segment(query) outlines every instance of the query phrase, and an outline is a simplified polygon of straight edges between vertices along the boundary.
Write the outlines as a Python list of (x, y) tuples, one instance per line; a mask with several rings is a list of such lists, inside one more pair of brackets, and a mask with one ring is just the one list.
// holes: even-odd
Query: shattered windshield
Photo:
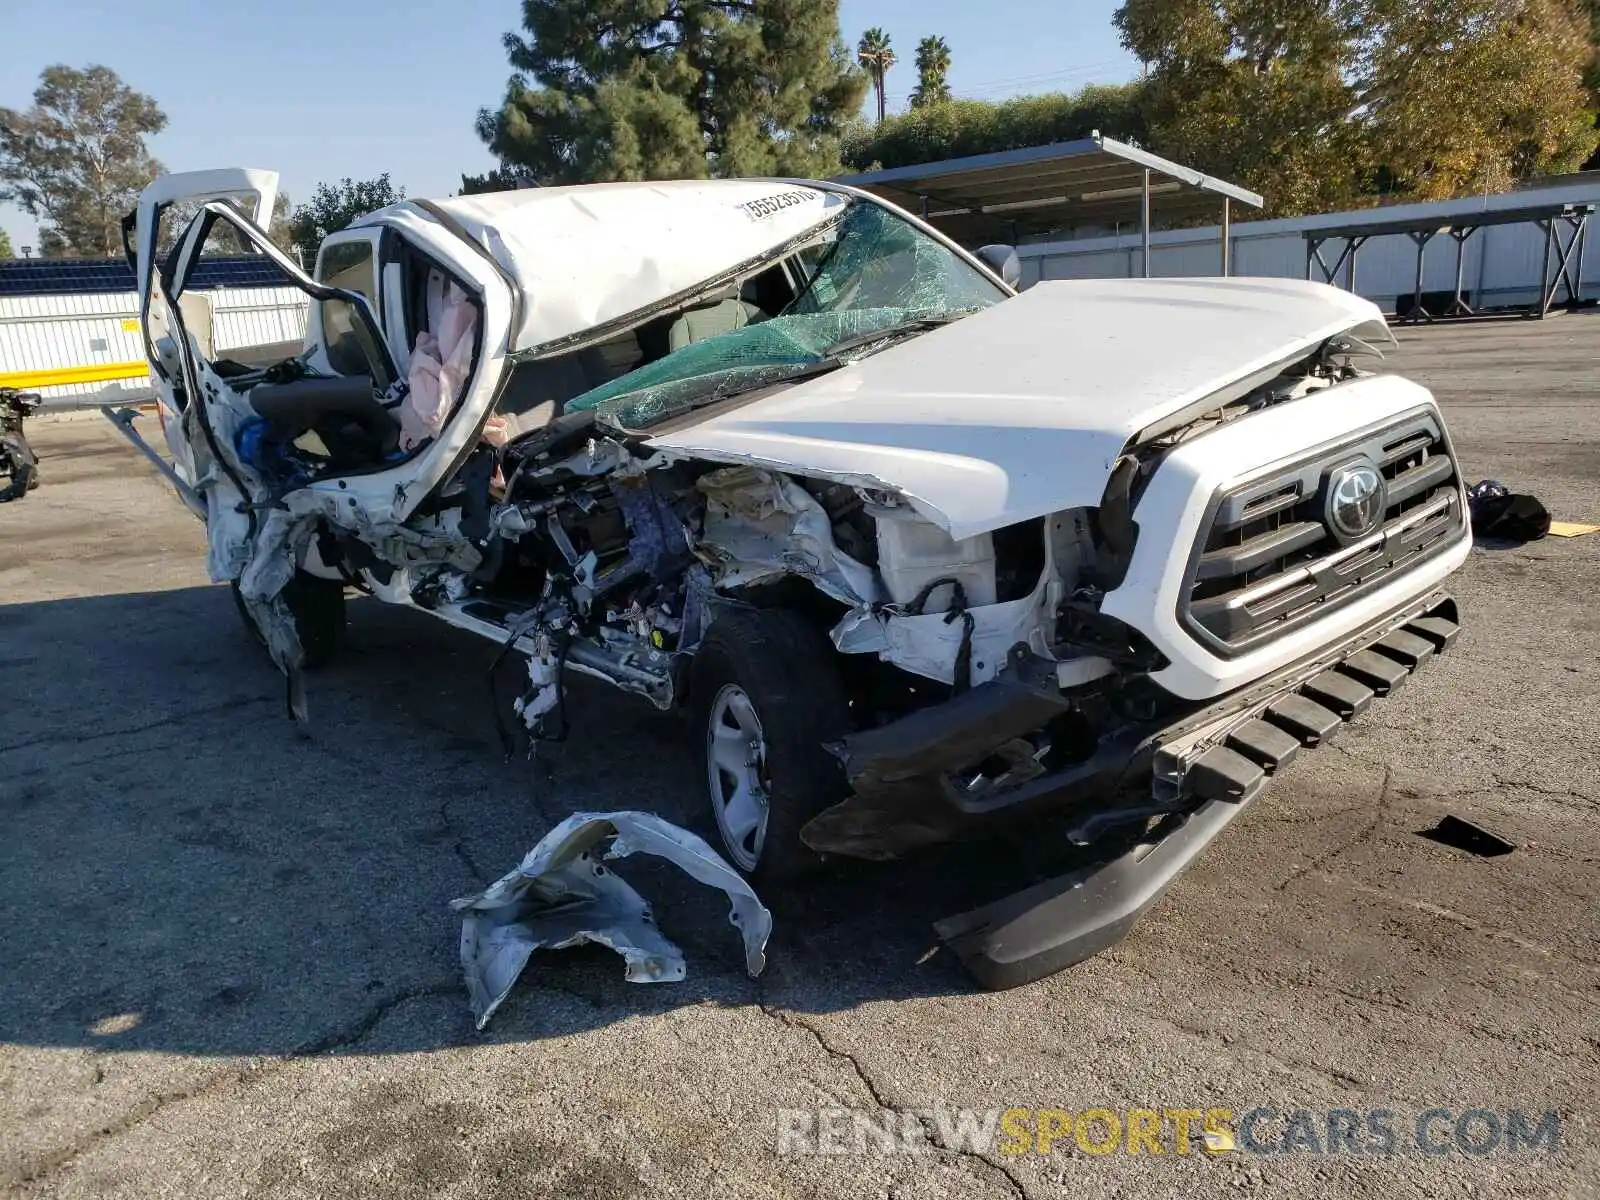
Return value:
[(798, 291), (779, 315), (750, 314), (742, 327), (694, 340), (659, 359), (572, 399), (565, 411), (594, 410), (601, 420), (628, 429), (642, 429), (729, 396), (818, 372), (888, 344), (894, 338), (911, 335), (994, 304), (1006, 296), (991, 280), (941, 243), (877, 204), (855, 200), (823, 237), (794, 253)]

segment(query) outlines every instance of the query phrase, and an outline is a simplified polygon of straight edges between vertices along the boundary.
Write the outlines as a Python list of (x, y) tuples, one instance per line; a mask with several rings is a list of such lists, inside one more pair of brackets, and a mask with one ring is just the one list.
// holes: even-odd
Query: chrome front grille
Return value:
[[(1180, 600), (1179, 618), (1203, 643), (1224, 654), (1238, 653), (1320, 616), (1430, 558), (1466, 532), (1466, 518), (1456, 464), (1436, 412), (1427, 411), (1318, 452), (1301, 461), (1222, 492), (1213, 498)], [(1352, 535), (1340, 532), (1329, 522), (1330, 490), (1363, 466), (1373, 467), (1383, 480), (1381, 516), (1373, 501), (1371, 530)]]

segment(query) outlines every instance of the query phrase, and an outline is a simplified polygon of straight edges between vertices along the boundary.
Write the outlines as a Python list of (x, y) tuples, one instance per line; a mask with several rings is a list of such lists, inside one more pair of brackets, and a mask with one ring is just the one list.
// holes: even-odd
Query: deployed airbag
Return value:
[(438, 297), (429, 296), (429, 329), (418, 333), (410, 364), (407, 394), (400, 413), (400, 446), (407, 451), (439, 435), (463, 390), (471, 370), (478, 313), (475, 304), (454, 282), (447, 282)]

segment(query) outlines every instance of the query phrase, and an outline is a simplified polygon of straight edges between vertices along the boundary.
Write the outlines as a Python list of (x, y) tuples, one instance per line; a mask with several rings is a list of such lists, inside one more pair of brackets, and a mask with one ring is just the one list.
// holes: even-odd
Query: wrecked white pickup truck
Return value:
[[(881, 858), (1006, 827), (1081, 848), (1089, 865), (938, 925), (947, 943), (991, 987), (1033, 979), (1112, 944), (1301, 746), (1314, 746), (1456, 639), (1456, 606), (1439, 588), (1470, 548), (1463, 490), (1442, 417), (1426, 389), (1373, 369), (1387, 326), (1370, 302), (1320, 284), (1262, 279), (1072, 281), (1013, 292), (1015, 257), (1001, 246), (970, 254), (912, 216), (848, 186), (804, 181), (677, 182), (541, 189), (391, 205), (326, 240), (307, 278), (261, 232), (277, 177), (233, 169), (158, 179), (127, 223), (170, 463), (151, 453), (208, 529), (209, 561), (289, 679), (291, 707), (303, 715), (299, 674), (337, 649), (350, 587), (497, 641), (527, 672), (516, 711), (532, 740), (565, 734), (562, 674), (577, 671), (693, 717), (711, 809), (730, 860), (758, 879), (789, 875), (820, 854)], [(207, 243), (224, 234), (273, 260), (312, 300), (304, 350), (263, 366), (212, 354), (204, 300), (185, 289)], [(200, 213), (159, 265), (157, 227), (176, 202)]]

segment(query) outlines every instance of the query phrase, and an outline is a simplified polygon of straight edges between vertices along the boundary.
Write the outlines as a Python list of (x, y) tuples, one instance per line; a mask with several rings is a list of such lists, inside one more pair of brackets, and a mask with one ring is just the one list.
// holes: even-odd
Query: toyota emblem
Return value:
[(1386, 507), (1385, 481), (1379, 471), (1366, 461), (1347, 464), (1335, 470), (1329, 479), (1325, 504), (1326, 523), (1341, 541), (1354, 541), (1368, 534), (1380, 523)]

